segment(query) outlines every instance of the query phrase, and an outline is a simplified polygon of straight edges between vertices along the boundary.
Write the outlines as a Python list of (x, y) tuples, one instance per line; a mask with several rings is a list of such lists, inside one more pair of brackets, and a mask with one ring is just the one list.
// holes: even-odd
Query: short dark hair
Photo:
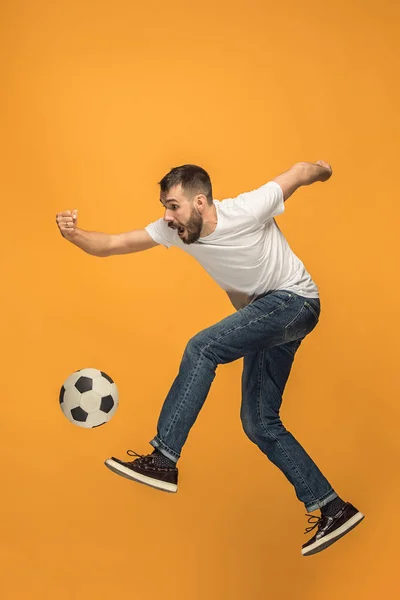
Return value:
[(202, 168), (198, 166), (189, 164), (184, 165), (172, 168), (169, 173), (164, 176), (159, 183), (162, 193), (168, 193), (172, 187), (180, 184), (185, 192), (190, 194), (201, 193), (205, 195), (209, 204), (213, 204), (212, 186), (210, 178), (207, 172)]

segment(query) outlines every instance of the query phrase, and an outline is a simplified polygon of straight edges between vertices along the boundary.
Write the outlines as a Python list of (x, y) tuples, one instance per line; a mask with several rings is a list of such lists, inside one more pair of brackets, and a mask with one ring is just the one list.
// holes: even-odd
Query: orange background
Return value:
[[(399, 4), (394, 1), (281, 2), (209, 0), (198, 3), (113, 0), (96, 2), (8, 0), (1, 7), (1, 244), (1, 365), (1, 564), (0, 593), (2, 600), (144, 600), (155, 597), (180, 600), (355, 599), (399, 598), (399, 389), (398, 378), (399, 301), (398, 264)], [(322, 321), (299, 351), (285, 395), (283, 421), (308, 450), (340, 494), (367, 514), (361, 527), (327, 551), (305, 560), (300, 553), (306, 519), (289, 483), (245, 437), (239, 421), (241, 360), (220, 368), (204, 408), (186, 444), (181, 462), (179, 494), (166, 495), (111, 474), (102, 464), (109, 455), (124, 457), (126, 448), (148, 452), (159, 413), (189, 337), (233, 311), (227, 298), (195, 261), (175, 249), (156, 248), (142, 254), (103, 259), (91, 257), (63, 240), (56, 229), (55, 212), (78, 207), (81, 228), (114, 232), (142, 227), (161, 216), (157, 182), (171, 167), (190, 161), (209, 170), (218, 200), (259, 186), (299, 161), (323, 158), (334, 166), (331, 182), (298, 190), (277, 222), (321, 289)], [(63, 416), (58, 405), (58, 389), (72, 370), (92, 366), (110, 373), (119, 387), (120, 405), (114, 419), (105, 427), (87, 431), (71, 425)]]

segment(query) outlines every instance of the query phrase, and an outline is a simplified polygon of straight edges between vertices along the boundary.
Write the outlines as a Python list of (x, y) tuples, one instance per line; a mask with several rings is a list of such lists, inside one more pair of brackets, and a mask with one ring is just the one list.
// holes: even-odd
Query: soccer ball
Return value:
[(61, 388), (59, 398), (60, 406), (63, 413), (71, 423), (84, 428), (91, 428), (100, 426), (108, 422), (115, 413), (118, 405), (118, 393), (117, 386), (107, 374), (99, 370), (91, 368), (87, 368), (76, 371), (68, 377)]

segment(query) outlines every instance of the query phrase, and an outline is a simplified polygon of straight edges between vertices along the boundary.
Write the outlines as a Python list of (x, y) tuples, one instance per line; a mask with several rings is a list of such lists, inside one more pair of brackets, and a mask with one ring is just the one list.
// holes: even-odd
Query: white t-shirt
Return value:
[(284, 200), (281, 187), (275, 182), (270, 182), (257, 189), (222, 201), (214, 200), (217, 216), (217, 223), (215, 231), (192, 244), (184, 244), (180, 239), (176, 230), (170, 229), (162, 217), (145, 228), (154, 241), (167, 247), (176, 246), (194, 257), (205, 269), (218, 285), (228, 293), (234, 306), (238, 309), (246, 305), (258, 297), (272, 290), (288, 290), (306, 297), (319, 298), (318, 289), (303, 264), (293, 252), (277, 224), (274, 217), (284, 212)]

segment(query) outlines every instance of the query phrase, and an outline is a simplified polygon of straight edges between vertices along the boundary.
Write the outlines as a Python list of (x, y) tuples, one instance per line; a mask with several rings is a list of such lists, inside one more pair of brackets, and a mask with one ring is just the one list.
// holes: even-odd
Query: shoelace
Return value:
[(127, 450), (127, 454), (130, 456), (133, 456), (138, 457), (131, 461), (130, 461), (131, 463), (134, 462), (139, 459), (144, 459), (151, 460), (153, 459), (152, 455), (143, 455), (139, 454), (132, 450)]
[(323, 517), (321, 516), (318, 517), (314, 515), (306, 514), (306, 517), (310, 517), (308, 519), (308, 523), (312, 524), (311, 525), (310, 527), (306, 527), (304, 534), (306, 534), (310, 533), (310, 532), (321, 524)]

